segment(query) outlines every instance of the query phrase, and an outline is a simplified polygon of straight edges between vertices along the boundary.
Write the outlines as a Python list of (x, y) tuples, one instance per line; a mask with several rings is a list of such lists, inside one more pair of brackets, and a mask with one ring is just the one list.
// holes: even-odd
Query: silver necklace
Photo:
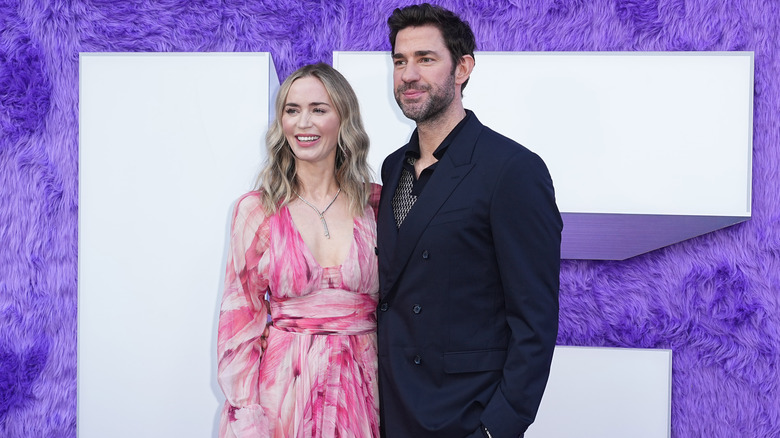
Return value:
[(302, 197), (294, 189), (293, 191), (300, 200), (304, 203), (310, 207), (317, 213), (322, 224), (324, 229), (324, 233), (326, 238), (330, 239), (329, 229), (325, 220), (324, 215), (326, 212), (336, 200), (342, 190), (339, 188), (336, 194), (326, 207), (321, 211), (316, 207)]

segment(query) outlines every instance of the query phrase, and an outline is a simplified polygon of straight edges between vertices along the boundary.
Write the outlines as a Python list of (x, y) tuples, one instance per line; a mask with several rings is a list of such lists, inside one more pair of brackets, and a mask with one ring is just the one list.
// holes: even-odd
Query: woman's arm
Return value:
[(224, 290), (219, 319), (218, 334), (218, 381), (227, 400), (222, 415), (220, 437), (232, 437), (257, 436), (264, 429), (267, 434), (267, 421), (259, 404), (259, 367), (262, 354), (262, 335), (266, 325), (268, 312), (264, 299), (269, 284), (260, 267), (268, 246), (268, 222), (263, 211), (259, 193), (255, 192), (242, 197), (238, 202), (232, 220), (229, 257), (227, 265)]

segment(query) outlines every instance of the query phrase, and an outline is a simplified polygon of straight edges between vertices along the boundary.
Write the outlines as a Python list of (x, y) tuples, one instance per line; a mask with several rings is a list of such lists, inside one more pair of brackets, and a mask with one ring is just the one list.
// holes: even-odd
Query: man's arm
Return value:
[(554, 191), (549, 173), (543, 161), (536, 155), (523, 150), (504, 162), (491, 202), (491, 225), (504, 295), (506, 316), (511, 333), (502, 380), (482, 415), (482, 422), (493, 438), (516, 437), (524, 432), (534, 419), (547, 381), (558, 329), (558, 298), (562, 220), (555, 202)]

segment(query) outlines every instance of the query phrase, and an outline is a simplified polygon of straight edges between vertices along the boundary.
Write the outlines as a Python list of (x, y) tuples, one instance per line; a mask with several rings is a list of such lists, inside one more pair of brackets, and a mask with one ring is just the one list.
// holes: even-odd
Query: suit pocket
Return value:
[(431, 220), (430, 225), (434, 225), (456, 221), (460, 220), (468, 216), (471, 210), (470, 208), (461, 208), (461, 209), (446, 211), (437, 213)]
[(444, 353), (443, 358), (445, 373), (462, 373), (492, 371), (502, 370), (506, 360), (506, 350), (476, 350), (472, 351), (468, 351)]

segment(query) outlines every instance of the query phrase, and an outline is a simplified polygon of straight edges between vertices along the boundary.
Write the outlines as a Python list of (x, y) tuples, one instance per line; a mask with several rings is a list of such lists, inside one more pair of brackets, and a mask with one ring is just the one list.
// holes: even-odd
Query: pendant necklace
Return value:
[(317, 213), (322, 224), (324, 229), (324, 233), (326, 238), (330, 239), (329, 231), (324, 215), (326, 212), (336, 200), (341, 191), (341, 188), (339, 188), (336, 194), (326, 207), (321, 211), (312, 204), (299, 195), (297, 191), (293, 190), (297, 197), (304, 203), (310, 207)]

